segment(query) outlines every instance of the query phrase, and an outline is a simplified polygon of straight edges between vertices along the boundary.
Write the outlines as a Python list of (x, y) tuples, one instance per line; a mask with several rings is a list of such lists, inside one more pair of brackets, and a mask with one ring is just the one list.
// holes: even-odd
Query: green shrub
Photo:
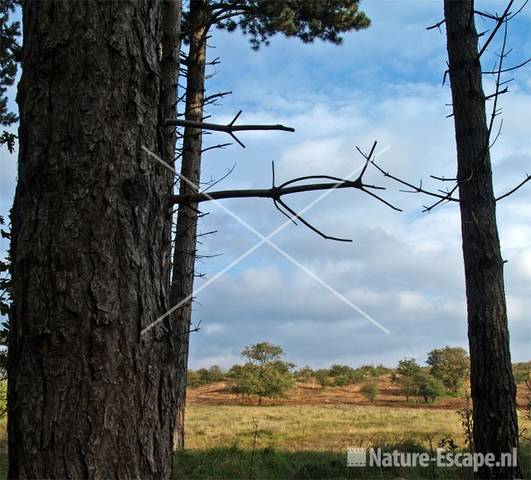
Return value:
[(379, 389), (375, 381), (368, 381), (362, 386), (360, 391), (364, 395), (366, 399), (372, 403), (376, 398), (379, 393)]

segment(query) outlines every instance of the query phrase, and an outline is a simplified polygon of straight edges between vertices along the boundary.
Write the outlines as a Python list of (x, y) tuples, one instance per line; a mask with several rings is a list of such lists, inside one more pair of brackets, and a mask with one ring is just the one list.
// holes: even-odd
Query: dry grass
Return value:
[[(457, 415), (454, 410), (411, 408), (390, 408), (374, 406), (328, 405), (286, 405), (268, 406), (208, 405), (192, 404), (187, 409), (187, 448), (194, 449), (221, 448), (233, 446), (248, 448), (253, 444), (255, 425), (257, 425), (257, 448), (272, 448), (290, 451), (345, 451), (347, 447), (366, 446), (370, 444), (380, 445), (412, 441), (427, 446), (431, 437), (434, 447), (444, 436), (451, 436), (460, 445), (464, 446), (463, 432)], [(531, 429), (531, 422), (520, 418), (520, 428)]]

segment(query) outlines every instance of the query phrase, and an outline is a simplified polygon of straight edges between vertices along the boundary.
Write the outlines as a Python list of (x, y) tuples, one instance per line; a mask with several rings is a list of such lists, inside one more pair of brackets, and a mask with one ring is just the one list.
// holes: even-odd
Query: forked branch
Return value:
[[(374, 153), (377, 143), (375, 141), (368, 156), (357, 147), (356, 148), (365, 159), (365, 164), (359, 176), (353, 180), (327, 175), (312, 175), (294, 178), (276, 186), (275, 181), (274, 163), (273, 167), (273, 174), (272, 187), (267, 189), (243, 189), (208, 192), (204, 191), (184, 196), (180, 195), (175, 195), (171, 197), (172, 204), (189, 205), (209, 201), (215, 201), (232, 198), (268, 198), (273, 200), (275, 207), (290, 219), (296, 225), (298, 220), (307, 227), (325, 239), (346, 242), (350, 242), (353, 240), (326, 235), (286, 204), (284, 197), (292, 194), (305, 192), (351, 188), (363, 191), (387, 206), (397, 211), (401, 210), (375, 193), (374, 190), (386, 190), (382, 187), (364, 183), (363, 178), (369, 164), (374, 162)], [(320, 181), (315, 183), (303, 183), (309, 181)]]
[(271, 130), (293, 132), (296, 130), (295, 129), (278, 124), (272, 125), (261, 125), (257, 124), (243, 125), (235, 125), (236, 121), (242, 113), (241, 109), (236, 115), (231, 122), (225, 125), (193, 121), (182, 119), (168, 119), (164, 122), (166, 126), (177, 126), (188, 127), (206, 130), (224, 132), (228, 134), (240, 145), (245, 149), (245, 145), (235, 136), (234, 132), (243, 131), (264, 131)]

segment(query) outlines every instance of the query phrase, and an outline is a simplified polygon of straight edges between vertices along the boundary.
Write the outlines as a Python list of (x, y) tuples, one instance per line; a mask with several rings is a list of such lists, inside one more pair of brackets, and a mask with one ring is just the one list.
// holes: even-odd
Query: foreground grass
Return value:
[[(345, 452), (348, 447), (365, 447), (369, 445), (381, 445), (411, 441), (417, 444), (429, 447), (430, 439), (434, 448), (443, 437), (452, 437), (459, 445), (464, 446), (465, 441), (456, 411), (413, 408), (396, 408), (348, 405), (254, 406), (192, 405), (187, 408), (186, 415), (187, 429), (186, 448), (203, 450), (214, 447), (226, 447), (235, 446), (248, 450), (252, 445), (256, 428), (256, 447), (292, 451), (326, 451)], [(531, 428), (531, 423), (521, 419), (520, 429), (526, 427)]]
[[(226, 405), (192, 405), (187, 408), (187, 450), (175, 455), (175, 480), (216, 479), (395, 479), (472, 479), (471, 470), (450, 468), (350, 468), (346, 468), (346, 450), (350, 447), (381, 447), (387, 450), (397, 449), (402, 452), (430, 451), (430, 444), (435, 449), (444, 437), (452, 437), (461, 448), (465, 445), (462, 431), (455, 411), (412, 408), (396, 408), (349, 405), (254, 406)], [(7, 477), (7, 453), (5, 419), (0, 422), (0, 480)], [(524, 478), (531, 478), (531, 445), (527, 442), (521, 450)], [(520, 418), (520, 429), (531, 430), (531, 421)]]
[[(230, 479), (277, 480), (322, 479), (330, 480), (349, 479), (406, 479), (410, 480), (425, 479), (473, 479), (472, 469), (464, 469), (431, 466), (426, 468), (370, 467), (346, 467), (346, 453), (305, 451), (298, 452), (280, 451), (270, 448), (255, 450), (245, 450), (235, 447), (227, 448), (214, 448), (207, 450), (189, 450), (176, 454), (174, 468), (174, 480)], [(523, 467), (523, 478), (531, 478), (531, 449), (529, 445), (521, 450), (521, 463)], [(390, 450), (396, 449), (402, 452), (410, 451), (424, 451), (422, 447), (411, 443), (387, 445), (383, 449)]]
[[(466, 479), (474, 477), (470, 469), (442, 468), (346, 468), (346, 450), (350, 447), (381, 447), (386, 450), (398, 450), (404, 452), (428, 451), (437, 447), (441, 439), (451, 437), (462, 448), (466, 444), (456, 411), (412, 408), (395, 408), (343, 405), (259, 406), (219, 405), (190, 405), (187, 409), (187, 450), (175, 456), (175, 479), (394, 479)], [(521, 463), (524, 469), (524, 478), (531, 478), (531, 446), (527, 443), (521, 450)], [(530, 422), (521, 417), (520, 428), (531, 428)]]

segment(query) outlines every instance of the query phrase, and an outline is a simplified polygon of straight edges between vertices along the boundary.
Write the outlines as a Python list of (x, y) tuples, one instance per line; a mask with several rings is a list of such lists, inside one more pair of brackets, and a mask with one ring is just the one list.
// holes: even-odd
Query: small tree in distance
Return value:
[(247, 346), (242, 350), (241, 355), (248, 361), (242, 366), (234, 366), (231, 370), (229, 375), (237, 381), (232, 390), (236, 393), (246, 396), (254, 396), (258, 397), (258, 404), (261, 405), (263, 398), (268, 398), (283, 397), (292, 386), (294, 381), (291, 371), (294, 365), (288, 362), (282, 361), (283, 350), (281, 347), (272, 345), (267, 342), (261, 342), (254, 345)]
[(326, 369), (318, 369), (313, 372), (313, 376), (316, 381), (322, 389), (326, 388), (328, 386), (332, 386), (334, 382), (330, 376), (330, 371)]
[(394, 380), (400, 387), (401, 392), (406, 398), (407, 402), (411, 396), (417, 395), (418, 391), (418, 386), (417, 377), (421, 372), (421, 368), (414, 358), (407, 358), (407, 357), (399, 361)]
[(441, 381), (449, 392), (456, 393), (469, 372), (469, 360), (467, 352), (463, 348), (446, 346), (440, 349), (435, 349), (429, 352), (426, 363), (430, 366), (430, 371), (433, 376)]
[(441, 381), (424, 371), (422, 371), (417, 375), (416, 380), (418, 388), (418, 393), (424, 400), (427, 404), (428, 401), (435, 402), (435, 400), (445, 394), (445, 389), (444, 385)]
[(295, 377), (298, 381), (307, 383), (312, 377), (313, 375), (313, 370), (308, 366), (304, 366), (296, 371), (295, 373)]

